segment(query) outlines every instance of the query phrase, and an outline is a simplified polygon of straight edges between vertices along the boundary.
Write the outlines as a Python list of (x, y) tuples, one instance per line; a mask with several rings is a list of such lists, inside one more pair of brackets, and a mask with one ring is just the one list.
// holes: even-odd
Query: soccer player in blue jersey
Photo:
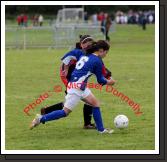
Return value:
[[(84, 49), (88, 46), (93, 42), (93, 38), (89, 35), (80, 35), (80, 41), (76, 43), (76, 48), (72, 50), (67, 53), (61, 58), (62, 64), (60, 70), (60, 75), (61, 79), (65, 86), (66, 87), (70, 78), (71, 74), (75, 68), (76, 63), (79, 59), (81, 56), (85, 55), (85, 53)], [(87, 104), (84, 104), (83, 110), (84, 122), (84, 127), (82, 128), (89, 129), (95, 129), (95, 124), (93, 124), (91, 123), (92, 113), (92, 106)], [(51, 112), (56, 110), (60, 110), (63, 109), (64, 105), (64, 103), (62, 102), (49, 106), (45, 107), (46, 108), (41, 108), (41, 115), (47, 114)]]
[(98, 83), (103, 85), (107, 84), (108, 85), (112, 85), (116, 82), (112, 79), (108, 80), (103, 77), (102, 73), (102, 69), (103, 65), (101, 58), (105, 57), (110, 47), (108, 43), (105, 41), (102, 40), (95, 42), (86, 49), (87, 56), (82, 56), (77, 63), (74, 71), (73, 71), (71, 76), (68, 85), (74, 84), (81, 85), (77, 88), (67, 88), (67, 94), (65, 98), (65, 101), (63, 110), (60, 110), (54, 111), (45, 115), (37, 115), (33, 121), (31, 122), (30, 129), (31, 129), (37, 126), (41, 123), (53, 120), (55, 120), (68, 116), (68, 115), (79, 102), (81, 99), (87, 103), (93, 106), (93, 116), (96, 124), (97, 130), (101, 133), (112, 133), (113, 131), (114, 130), (109, 130), (104, 128), (101, 115), (99, 102), (98, 101), (93, 94), (86, 86), (88, 80), (91, 75), (95, 74), (97, 79)]
[[(75, 68), (76, 63), (79, 59), (81, 56), (85, 55), (85, 53), (84, 49), (93, 42), (93, 38), (89, 35), (80, 35), (80, 42), (77, 42), (76, 44), (76, 48), (70, 51), (63, 56), (61, 60), (62, 60), (62, 64), (60, 70), (60, 75), (61, 79), (65, 86), (66, 87), (70, 78), (71, 74)], [(91, 105), (85, 104), (84, 104), (83, 108), (84, 124), (83, 128), (88, 129), (95, 129), (95, 124), (93, 124), (91, 123), (92, 115), (92, 111), (93, 107)], [(46, 108), (41, 108), (41, 115), (47, 114), (53, 111), (63, 109), (65, 103), (61, 102), (50, 106), (44, 107)], [(103, 66), (102, 74), (107, 78), (111, 76), (111, 75), (110, 71)]]

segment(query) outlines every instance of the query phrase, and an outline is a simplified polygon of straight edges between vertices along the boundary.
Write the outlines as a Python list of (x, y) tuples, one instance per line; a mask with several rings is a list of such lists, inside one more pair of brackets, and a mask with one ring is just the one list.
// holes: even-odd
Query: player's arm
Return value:
[(106, 68), (101, 58), (102, 64), (102, 72), (103, 76), (107, 79), (111, 79), (112, 77), (112, 72)]
[(62, 81), (66, 86), (68, 83), (68, 81), (67, 76), (69, 72), (69, 67), (70, 67), (72, 62), (75, 61), (77, 61), (82, 54), (81, 50), (73, 50), (69, 52), (64, 55), (61, 59), (62, 63), (60, 69), (60, 76)]
[(72, 63), (79, 60), (79, 59), (83, 54), (83, 52), (81, 50), (75, 49), (67, 53), (61, 58), (63, 65), (62, 64), (63, 68), (62, 68), (64, 72), (64, 75), (67, 76), (69, 68), (71, 64)]
[(111, 79), (112, 78), (112, 74), (111, 71), (108, 70), (104, 65), (104, 63), (102, 67), (102, 72), (103, 76), (107, 79)]
[(96, 76), (98, 83), (103, 85), (107, 84), (105, 85), (113, 85), (115, 82), (115, 80), (111, 79), (106, 79), (103, 75), (102, 71), (103, 67), (103, 65), (99, 60), (96, 64), (95, 68), (95, 72), (94, 72)]
[(83, 54), (83, 52), (81, 50), (75, 49), (67, 53), (61, 58), (62, 62), (66, 65), (69, 65), (70, 61), (75, 60), (76, 61), (80, 60), (79, 59)]
[[(65, 64), (63, 62), (60, 67), (60, 77), (65, 86), (67, 86), (68, 82), (66, 75), (67, 77), (67, 75), (64, 70), (64, 68)], [(67, 72), (68, 72), (68, 71), (67, 70)]]
[(60, 76), (63, 77), (67, 77), (68, 72), (70, 65), (70, 61), (73, 60), (77, 60), (76, 53), (73, 49), (72, 51), (71, 51), (67, 53), (61, 58), (62, 64), (61, 65), (61, 69), (60, 67), (61, 71)]
[(104, 66), (105, 70), (105, 78), (109, 79), (112, 78), (112, 72), (105, 67)]
[(70, 64), (66, 65), (63, 63), (62, 63), (60, 68), (61, 70), (61, 76), (66, 77), (67, 77), (68, 72)]

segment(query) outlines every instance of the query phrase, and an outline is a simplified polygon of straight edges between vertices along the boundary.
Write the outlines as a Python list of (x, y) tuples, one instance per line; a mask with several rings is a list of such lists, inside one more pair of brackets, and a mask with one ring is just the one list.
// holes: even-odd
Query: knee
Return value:
[(100, 107), (100, 102), (98, 101), (96, 101), (93, 106), (96, 107)]
[(71, 112), (71, 110), (67, 108), (64, 107), (63, 109), (66, 115), (66, 118)]

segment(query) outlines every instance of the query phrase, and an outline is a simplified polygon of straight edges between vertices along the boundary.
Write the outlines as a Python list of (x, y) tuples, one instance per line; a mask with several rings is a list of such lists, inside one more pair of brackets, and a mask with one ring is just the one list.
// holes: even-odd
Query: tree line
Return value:
[(11, 19), (17, 15), (21, 13), (32, 14), (36, 14), (53, 15), (57, 15), (57, 11), (60, 9), (65, 8), (73, 8), (84, 7), (84, 9), (87, 13), (91, 15), (92, 14), (97, 13), (101, 11), (110, 13), (111, 14), (115, 13), (116, 11), (120, 10), (124, 12), (125, 12), (129, 10), (139, 11), (140, 9), (141, 11), (148, 10), (155, 10), (154, 5), (150, 6), (151, 5), (117, 5), (113, 6), (107, 5), (101, 6), (95, 5), (91, 6), (89, 5), (83, 6), (79, 5), (67, 6), (69, 5), (64, 6), (60, 5), (23, 5), (8, 5), (4, 7), (6, 8), (5, 9), (6, 19)]

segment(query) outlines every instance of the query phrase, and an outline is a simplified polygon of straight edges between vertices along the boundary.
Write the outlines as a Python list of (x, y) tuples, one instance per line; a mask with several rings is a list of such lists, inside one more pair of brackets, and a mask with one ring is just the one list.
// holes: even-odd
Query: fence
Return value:
[[(5, 30), (5, 47), (8, 48), (19, 48), (23, 49), (30, 48), (72, 48), (79, 39), (79, 35), (89, 34), (97, 40), (98, 39), (105, 39), (104, 35), (101, 31), (101, 27), (99, 26), (95, 26), (86, 24), (71, 25), (73, 24), (67, 25), (69, 24), (63, 25), (61, 24), (57, 25), (59, 24), (45, 27), (23, 27), (11, 26), (7, 26)], [(111, 30), (111, 31), (115, 31), (115, 26), (114, 24)]]

